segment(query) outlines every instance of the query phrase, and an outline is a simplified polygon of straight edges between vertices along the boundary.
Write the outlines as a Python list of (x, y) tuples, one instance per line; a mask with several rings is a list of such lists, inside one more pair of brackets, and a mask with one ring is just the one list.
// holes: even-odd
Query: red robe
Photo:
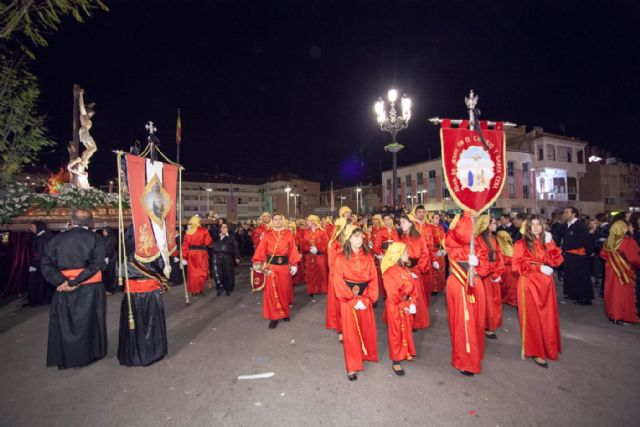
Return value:
[(410, 259), (415, 260), (416, 264), (409, 269), (419, 278), (414, 279), (418, 295), (415, 303), (417, 312), (414, 316), (413, 328), (418, 329), (424, 329), (430, 326), (429, 309), (428, 300), (425, 294), (425, 290), (422, 278), (424, 271), (428, 268), (429, 264), (428, 252), (425, 241), (422, 237), (417, 237), (413, 238), (407, 235), (400, 236), (400, 239), (406, 245)]
[[(446, 287), (447, 309), (452, 348), (451, 364), (456, 369), (473, 373), (481, 373), (481, 363), (484, 354), (485, 304), (484, 290), (480, 276), (488, 275), (488, 263), (487, 254), (480, 248), (473, 250), (480, 264), (475, 268), (475, 273), (472, 286), (465, 287), (465, 283), (460, 281), (454, 271), (454, 263), (463, 262), (468, 262), (470, 251), (469, 245), (474, 233), (470, 213), (465, 212), (460, 218), (455, 228), (447, 233), (445, 240), (445, 244), (452, 274), (448, 275)], [(474, 302), (470, 302), (468, 295), (473, 295)]]
[[(504, 271), (504, 263), (496, 238), (491, 234), (490, 240), (494, 250), (494, 261), (489, 261), (488, 273), (480, 278), (483, 282), (485, 297), (485, 329), (489, 331), (496, 331), (502, 324), (502, 303), (500, 282), (492, 282), (498, 278), (502, 279), (502, 275)], [(475, 240), (475, 247), (478, 248), (482, 247), (482, 250), (487, 253), (488, 259), (490, 255), (488, 246), (482, 237), (478, 236)]]
[(192, 246), (211, 246), (213, 242), (208, 230), (200, 225), (193, 234), (185, 233), (183, 245), (183, 255), (187, 262), (187, 290), (192, 294), (199, 294), (204, 292), (205, 283), (209, 276), (209, 261), (208, 250), (199, 248), (197, 249), (191, 249)]
[[(307, 292), (309, 294), (322, 294), (327, 293), (328, 279), (328, 272), (327, 251), (329, 243), (329, 237), (326, 231), (320, 228), (316, 228), (315, 230), (309, 229), (304, 230), (301, 236), (300, 243), (300, 249), (304, 254), (306, 262), (305, 265), (305, 273)], [(315, 246), (318, 252), (316, 255), (310, 254), (310, 247)]]
[(263, 223), (256, 227), (252, 233), (251, 237), (254, 245), (254, 249), (258, 247), (259, 243), (262, 239), (267, 231), (269, 230), (269, 226)]
[[(300, 285), (305, 283), (305, 269), (306, 265), (305, 260), (305, 255), (301, 253), (301, 259), (299, 265), (298, 271), (296, 273), (292, 278), (294, 286)], [(298, 228), (295, 233), (295, 238), (297, 247), (299, 252), (301, 252), (301, 243), (303, 235), (305, 230), (301, 228)]]
[[(446, 255), (441, 256), (436, 256), (436, 260), (438, 263), (440, 268), (437, 270), (433, 269), (432, 274), (432, 282), (431, 292), (440, 292), (444, 291), (446, 282)], [(434, 254), (443, 247), (445, 236), (444, 228), (440, 225), (430, 224), (433, 240), (433, 248)]]
[[(336, 257), (334, 268), (334, 284), (336, 296), (340, 305), (346, 372), (359, 371), (363, 370), (363, 360), (377, 362), (378, 358), (377, 351), (377, 336), (375, 318), (372, 306), (378, 299), (378, 288), (377, 275), (372, 256), (361, 251), (352, 254), (348, 260), (343, 252)], [(369, 283), (361, 296), (357, 296), (345, 282)], [(366, 310), (357, 310), (353, 307), (360, 301), (366, 306)]]
[(516, 307), (517, 307), (517, 285), (519, 276), (517, 272), (513, 271), (512, 264), (512, 257), (504, 255), (501, 251), (504, 265), (504, 269), (502, 277), (502, 282), (500, 282), (501, 292), (501, 298), (503, 303)]
[(435, 270), (432, 266), (433, 262), (437, 261), (435, 253), (434, 239), (431, 226), (426, 222), (422, 224), (414, 220), (414, 225), (424, 240), (427, 253), (428, 260), (426, 268), (422, 271), (422, 281), (427, 302), (429, 303), (432, 290), (433, 277)]
[[(374, 254), (384, 256), (387, 250), (383, 248), (383, 243), (389, 245), (394, 242), (398, 242), (399, 240), (398, 234), (395, 228), (379, 227), (375, 234), (373, 252)], [(382, 284), (383, 279), (382, 274), (380, 270), (380, 262), (376, 260), (376, 264), (378, 273), (378, 278), (379, 284)], [(386, 298), (386, 291), (384, 286), (379, 286), (382, 294), (383, 298)]]
[(545, 265), (555, 268), (564, 262), (561, 251), (552, 241), (543, 246), (538, 240), (534, 244), (534, 254), (530, 252), (524, 239), (516, 242), (514, 246), (513, 269), (519, 274), (517, 298), (522, 340), (522, 357), (541, 357), (546, 359), (557, 360), (561, 349), (561, 343), (559, 319), (557, 301), (553, 276), (548, 276), (540, 272), (540, 266)]
[(339, 334), (342, 330), (340, 316), (340, 305), (335, 293), (335, 288), (333, 284), (333, 276), (335, 272), (334, 266), (337, 255), (341, 253), (342, 247), (338, 241), (334, 240), (328, 244), (328, 248), (327, 253), (329, 273), (328, 280), (328, 290), (326, 312), (326, 320), (325, 325), (327, 329), (335, 329)]
[[(640, 268), (640, 249), (635, 241), (632, 237), (625, 236), (617, 251), (618, 254), (622, 254), (627, 263), (626, 265), (622, 264), (608, 251), (604, 249), (600, 252), (600, 256), (605, 260), (605, 286), (604, 297), (605, 313), (609, 319), (622, 321), (630, 323), (636, 323), (640, 322), (637, 314), (636, 301), (636, 268)], [(616, 272), (621, 273), (623, 272), (627, 274), (616, 274)]]
[[(290, 317), (290, 310), (289, 306), (293, 299), (293, 285), (289, 267), (298, 264), (300, 260), (293, 233), (288, 230), (277, 231), (270, 228), (265, 234), (255, 251), (252, 261), (256, 263), (272, 262), (265, 267), (272, 272), (267, 275), (267, 281), (263, 293), (263, 317), (270, 320), (277, 320)], [(288, 263), (278, 264), (278, 260), (283, 256), (288, 256)]]
[(418, 293), (415, 281), (410, 277), (410, 269), (396, 265), (387, 269), (384, 274), (384, 286), (386, 290), (387, 298), (385, 305), (385, 311), (387, 323), (389, 354), (391, 360), (397, 362), (403, 360), (411, 360), (416, 354), (412, 330), (412, 315), (406, 312), (405, 308), (409, 308), (410, 304), (418, 299)]

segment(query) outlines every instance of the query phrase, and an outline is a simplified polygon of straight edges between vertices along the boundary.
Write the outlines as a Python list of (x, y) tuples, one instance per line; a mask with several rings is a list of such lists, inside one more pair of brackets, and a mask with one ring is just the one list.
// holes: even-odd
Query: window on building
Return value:
[(551, 144), (547, 144), (546, 147), (546, 159), (548, 160), (555, 161), (556, 159), (556, 155), (555, 146)]
[(214, 199), (214, 203), (217, 204), (226, 204), (226, 200), (225, 197), (221, 196), (216, 196)]
[(563, 177), (555, 177), (557, 178), (553, 178), (553, 187), (554, 193), (566, 193), (566, 187), (565, 178)]
[(523, 173), (528, 173), (529, 171), (529, 162), (522, 162), (522, 169)]
[(419, 172), (416, 174), (417, 184), (419, 186), (423, 185), (423, 173), (421, 172)]
[(449, 198), (450, 196), (450, 194), (448, 188), (447, 189), (445, 185), (443, 188), (443, 198)]
[(391, 190), (392, 182), (391, 178), (388, 178), (387, 181), (387, 189), (390, 191)]
[(584, 164), (584, 154), (583, 150), (578, 150), (577, 153), (577, 163), (580, 164)]
[(397, 177), (397, 179), (396, 188), (399, 189), (401, 188), (401, 177)]
[(568, 177), (567, 180), (568, 200), (577, 200), (577, 181), (575, 177)]
[(557, 160), (563, 162), (571, 162), (572, 160), (572, 147), (558, 146), (557, 149)]
[(435, 187), (436, 171), (431, 169), (428, 173), (428, 178), (429, 176), (428, 183), (428, 196), (431, 200), (435, 198)]
[(409, 194), (413, 193), (412, 192), (411, 177), (411, 175), (406, 175), (405, 178), (406, 193)]
[(543, 161), (544, 159), (544, 150), (542, 146), (538, 146), (537, 152), (538, 150), (538, 155), (537, 160), (539, 161)]
[(523, 199), (527, 200), (528, 199), (530, 198), (529, 191), (529, 185), (523, 185)]
[(434, 170), (430, 170), (428, 173), (428, 177), (431, 179), (435, 179), (436, 175), (436, 171)]
[(514, 183), (509, 183), (509, 198), (515, 198), (516, 188)]
[(515, 165), (513, 161), (508, 161), (507, 164), (507, 172), (508, 176), (514, 176), (515, 172)]

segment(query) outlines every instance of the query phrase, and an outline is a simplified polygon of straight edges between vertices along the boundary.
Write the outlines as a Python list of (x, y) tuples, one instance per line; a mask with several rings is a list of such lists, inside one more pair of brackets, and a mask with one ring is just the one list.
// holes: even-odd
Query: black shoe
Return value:
[(377, 300), (376, 302), (372, 304), (373, 309), (376, 309), (377, 307)]
[(546, 369), (549, 367), (548, 363), (546, 361), (543, 363), (537, 361), (536, 358), (533, 358), (534, 363), (539, 366)]
[[(393, 364), (392, 367), (393, 372), (398, 376), (403, 376), (405, 375), (405, 371), (402, 368), (400, 364)], [(400, 367), (400, 369), (395, 369), (395, 367)]]
[(218, 291), (217, 289), (216, 296), (218, 297), (222, 295), (223, 291), (224, 290), (220, 289)]
[(312, 298), (316, 295), (312, 293), (308, 294), (309, 299), (310, 298)]
[(285, 317), (284, 319), (283, 317), (283, 321), (287, 322), (291, 320), (290, 319), (289, 317)]
[(486, 330), (485, 333), (486, 338), (490, 339), (495, 340), (497, 339), (497, 335), (493, 332), (489, 333), (488, 334)]
[(276, 328), (278, 324), (278, 320), (273, 320), (269, 322), (269, 329), (274, 329)]
[(415, 333), (417, 332), (417, 329), (412, 329), (412, 332)]
[(231, 292), (227, 291), (226, 292), (226, 296), (230, 296)]
[(475, 376), (474, 375), (474, 373), (468, 371), (460, 370), (459, 372), (463, 375), (469, 377)]
[(357, 373), (353, 373), (355, 374), (348, 375), (349, 382), (350, 381), (356, 381), (357, 379)]

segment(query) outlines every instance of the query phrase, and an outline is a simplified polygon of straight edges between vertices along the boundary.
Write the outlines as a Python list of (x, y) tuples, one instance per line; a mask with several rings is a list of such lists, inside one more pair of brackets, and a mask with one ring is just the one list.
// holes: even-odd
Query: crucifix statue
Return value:
[[(92, 118), (95, 113), (94, 109), (95, 103), (84, 104), (84, 90), (78, 85), (74, 85), (74, 107), (73, 130), (73, 139), (69, 146), (70, 157), (70, 161), (67, 168), (71, 174), (71, 183), (74, 187), (79, 188), (86, 189), (90, 188), (88, 177), (88, 170), (89, 160), (97, 150), (96, 142), (90, 134), (90, 130), (92, 127)], [(79, 152), (79, 145), (80, 141), (84, 145), (84, 150), (81, 155)]]

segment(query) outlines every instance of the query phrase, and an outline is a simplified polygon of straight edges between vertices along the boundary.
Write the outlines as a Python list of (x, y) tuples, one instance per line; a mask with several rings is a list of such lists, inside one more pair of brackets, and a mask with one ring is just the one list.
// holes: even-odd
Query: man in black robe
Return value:
[(31, 245), (32, 258), (29, 268), (28, 291), (26, 306), (36, 306), (50, 303), (52, 295), (52, 289), (44, 278), (40, 268), (40, 263), (44, 255), (47, 243), (53, 238), (52, 234), (48, 231), (45, 223), (41, 221), (34, 221), (30, 226), (30, 230), (34, 236)]
[(564, 275), (563, 279), (564, 294), (569, 298), (574, 300), (574, 303), (582, 305), (592, 305), (592, 300), (594, 296), (591, 280), (590, 256), (593, 251), (593, 242), (591, 237), (585, 224), (579, 220), (579, 212), (575, 207), (564, 208), (563, 215), (563, 220), (567, 223), (563, 236), (562, 248), (564, 259)]
[(105, 258), (106, 268), (103, 274), (103, 282), (107, 295), (111, 295), (117, 291), (116, 278), (116, 267), (118, 251), (117, 247), (116, 234), (112, 227), (107, 226), (100, 231), (105, 240)]
[(106, 313), (106, 302), (101, 272), (105, 267), (104, 239), (89, 230), (93, 220), (91, 212), (78, 208), (71, 217), (72, 228), (49, 241), (40, 265), (42, 273), (47, 281), (56, 288), (52, 301), (50, 314), (47, 359), (47, 366), (57, 366), (61, 369), (84, 366), (105, 356), (107, 352)]
[[(135, 259), (135, 239), (132, 225), (127, 228), (125, 237), (128, 283), (125, 283), (125, 292), (121, 305), (121, 310), (119, 334), (118, 359), (121, 365), (128, 366), (148, 366), (163, 358), (168, 352), (168, 345), (162, 292), (168, 289), (167, 278), (163, 275), (164, 261), (160, 256), (152, 262), (142, 263)], [(130, 303), (131, 313), (128, 311)]]
[(212, 275), (216, 284), (217, 294), (219, 297), (224, 291), (228, 297), (235, 287), (235, 265), (239, 264), (240, 257), (238, 244), (234, 236), (229, 234), (228, 224), (224, 223), (220, 227), (220, 234), (215, 237), (212, 249), (213, 254), (212, 267)]

